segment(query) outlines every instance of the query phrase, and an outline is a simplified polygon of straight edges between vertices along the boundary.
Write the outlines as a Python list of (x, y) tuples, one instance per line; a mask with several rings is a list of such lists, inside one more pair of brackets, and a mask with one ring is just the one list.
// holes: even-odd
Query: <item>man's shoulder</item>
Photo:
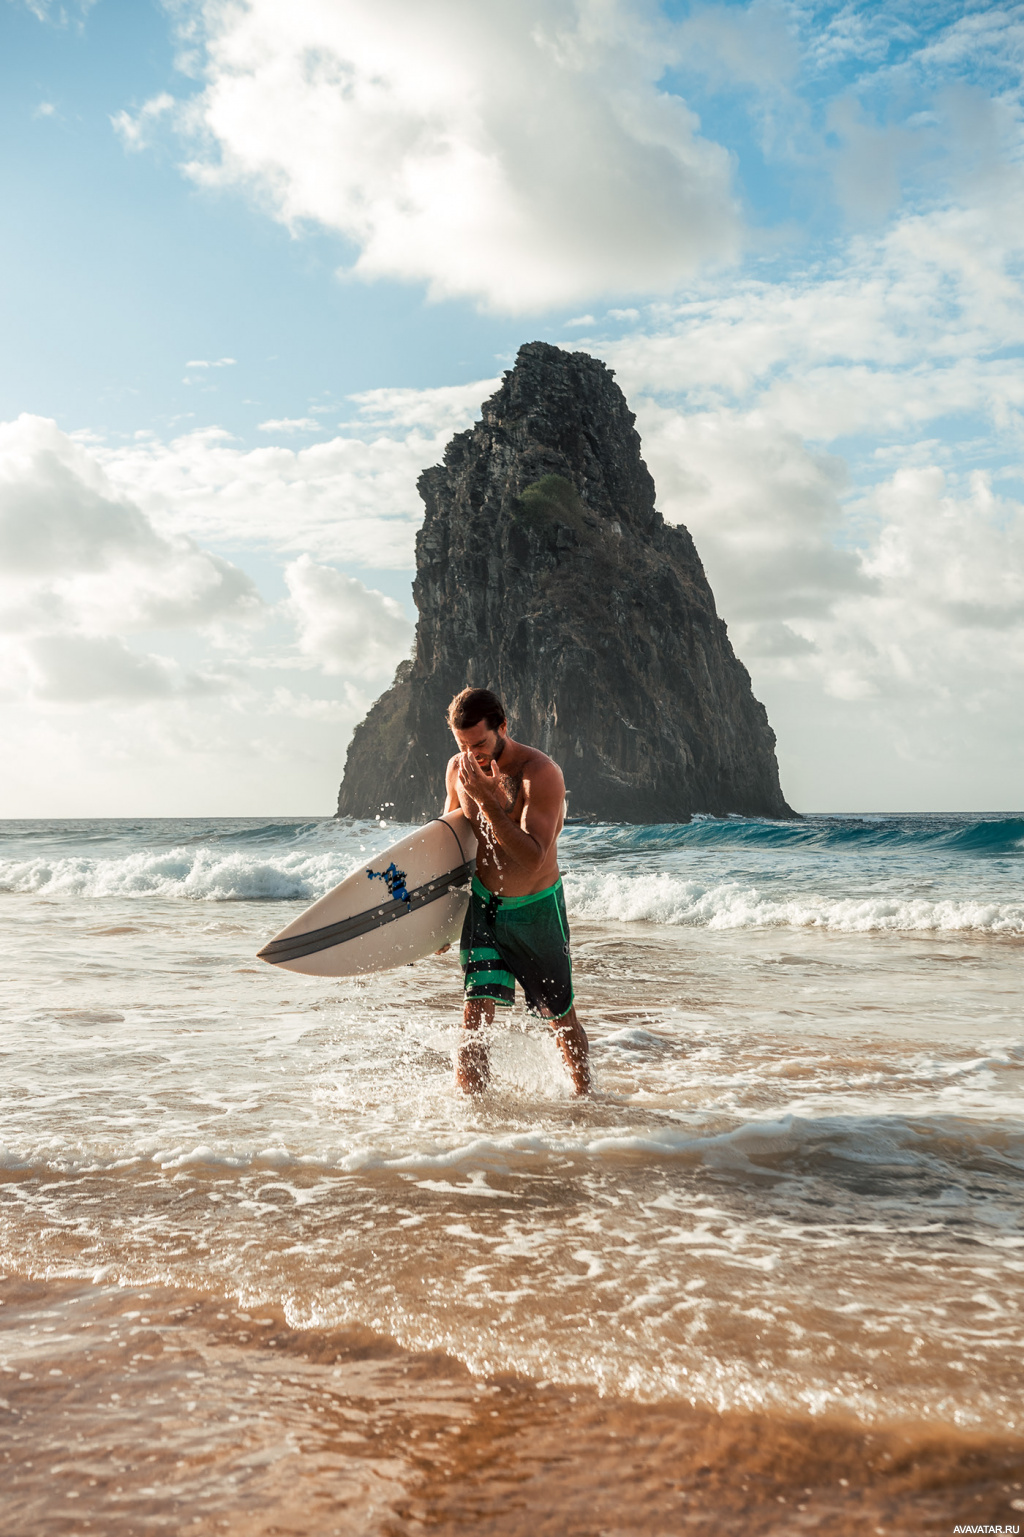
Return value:
[(531, 747), (526, 747), (522, 770), (524, 776), (532, 779), (561, 778), (562, 772), (557, 762), (548, 755), (538, 749)]
[(460, 756), (457, 752), (448, 760), (445, 771), (444, 780), (446, 797), (457, 793), (458, 775), (458, 768)]

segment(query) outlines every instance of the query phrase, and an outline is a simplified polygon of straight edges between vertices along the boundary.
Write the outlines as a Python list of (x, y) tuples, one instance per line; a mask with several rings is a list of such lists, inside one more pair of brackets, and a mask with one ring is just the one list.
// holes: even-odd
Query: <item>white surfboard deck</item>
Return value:
[(283, 929), (259, 953), (259, 958), (282, 968), (314, 976), (348, 976), (383, 970), (418, 960), (459, 939), (469, 899), (469, 885), (475, 862), (477, 840), (471, 824), (460, 810), (431, 821), (372, 858)]

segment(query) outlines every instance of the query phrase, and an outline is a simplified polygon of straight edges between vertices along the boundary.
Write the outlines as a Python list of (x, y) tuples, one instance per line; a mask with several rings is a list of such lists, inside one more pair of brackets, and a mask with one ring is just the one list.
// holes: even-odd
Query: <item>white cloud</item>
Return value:
[(133, 651), (117, 636), (85, 636), (76, 634), (31, 635), (24, 644), (17, 660), (28, 675), (28, 692), (37, 698), (78, 704), (101, 700), (140, 701), (186, 695), (222, 694), (228, 686), (226, 679), (187, 670), (165, 657)]
[[(0, 798), (8, 814), (175, 814), (202, 809), (212, 814), (327, 813), (333, 805), (349, 732), (408, 649), (413, 631), (399, 604), (354, 579), (302, 556), (285, 569), (289, 598), (270, 609), (240, 569), (151, 518), (104, 472), (96, 444), (74, 440), (45, 419), (25, 416), (0, 427), (0, 693), (4, 708), (4, 754), (0, 755)], [(223, 452), (227, 435), (212, 433), (204, 443), (206, 452)], [(178, 492), (186, 501), (192, 489), (185, 479)]]
[(322, 430), (321, 424), (313, 417), (304, 417), (300, 418), (273, 418), (258, 424), (258, 431), (269, 433), (290, 433), (318, 431)]
[(309, 552), (322, 559), (401, 569), (414, 565), (414, 537), (423, 509), (414, 486), (418, 473), (443, 453), (444, 434), (430, 440), (414, 433), (408, 439), (382, 434), (373, 440), (338, 438), (297, 449), (276, 445), (244, 451), (217, 432), (199, 431), (171, 441), (110, 447), (100, 451), (110, 478), (163, 528), (225, 545), (263, 546), (281, 552)]
[(1007, 347), (1024, 343), (1024, 314), (1017, 265), (1024, 243), (1024, 214), (981, 208), (950, 208), (898, 220), (880, 239), (852, 238), (825, 263), (777, 282), (747, 280), (724, 294), (708, 293), (679, 306), (651, 306), (644, 329), (609, 345), (605, 351), (628, 390), (683, 396), (692, 404), (765, 401), (792, 429), (823, 441), (857, 432), (901, 432), (911, 423), (955, 412), (1021, 404), (1019, 361), (1003, 356)]
[[(738, 655), (746, 664), (778, 734), (784, 785), (793, 802), (807, 808), (1007, 808), (1019, 803), (1019, 764), (1024, 745), (1024, 503), (994, 490), (990, 476), (981, 470), (962, 476), (944, 443), (899, 444), (903, 465), (874, 484), (847, 484), (843, 459), (817, 451), (764, 413), (719, 411), (687, 415), (648, 405), (638, 421), (666, 515), (690, 527)], [(953, 468), (934, 462), (937, 447)]]
[(842, 696), (867, 697), (882, 693), (917, 703), (923, 694), (942, 701), (955, 701), (971, 713), (1002, 703), (1016, 712), (1012, 702), (1024, 680), (1024, 505), (994, 494), (987, 474), (975, 472), (966, 495), (951, 494), (941, 468), (932, 466), (898, 471), (873, 491), (870, 501), (879, 529), (864, 554), (864, 569), (875, 590), (853, 602), (838, 602), (832, 621), (818, 635), (828, 688)]
[(846, 467), (842, 459), (811, 450), (799, 437), (757, 411), (684, 413), (647, 403), (638, 415), (645, 457), (655, 477), (662, 511), (670, 521), (684, 522), (693, 535), (721, 609), (730, 621), (756, 625), (773, 655), (783, 639), (777, 625), (799, 618), (829, 614), (838, 597), (871, 587), (856, 551), (836, 546), (842, 532)]
[(40, 21), (63, 27), (76, 20), (80, 26), (97, 0), (73, 0), (68, 4), (56, 3), (52, 0), (24, 0), (26, 8)]
[(296, 627), (298, 652), (326, 674), (365, 678), (389, 678), (398, 662), (409, 652), (414, 630), (399, 604), (348, 575), (316, 563), (306, 554), (284, 568), (290, 596), (285, 606)]
[(941, 470), (934, 466), (899, 471), (872, 491), (863, 510), (877, 519), (876, 531), (860, 555), (873, 590), (837, 598), (831, 614), (793, 621), (797, 632), (811, 643), (804, 652), (773, 657), (744, 650), (755, 639), (742, 624), (732, 630), (741, 654), (748, 660), (779, 735), (784, 782), (804, 805), (920, 809), (1015, 809), (1020, 803), (1020, 762), (1024, 747), (1024, 716), (1020, 708), (1024, 676), (1024, 505), (994, 496), (986, 476), (977, 473), (963, 493), (952, 494)]
[(269, 706), (273, 713), (304, 721), (314, 721), (328, 723), (344, 723), (350, 727), (354, 721), (365, 715), (373, 701), (373, 694), (365, 692), (347, 681), (341, 688), (342, 697), (329, 699), (317, 698), (282, 687), (275, 688)]
[(183, 694), (119, 702), (114, 699), (83, 705), (37, 699), (4, 706), (4, 753), (0, 755), (0, 802), (8, 816), (226, 816), (329, 815), (334, 809), (348, 735), (368, 705), (364, 696), (348, 706), (344, 689), (341, 705), (322, 716), (293, 708), (294, 700), (262, 694), (246, 699), (220, 695)]
[[(663, 512), (690, 527), (737, 649), (762, 691), (770, 678), (801, 681), (843, 700), (890, 700), (893, 712), (879, 736), (908, 731), (911, 717), (1001, 703), (992, 730), (1003, 733), (1024, 673), (1024, 514), (1019, 502), (994, 494), (989, 476), (976, 471), (961, 490), (960, 475), (934, 462), (937, 444), (900, 444), (899, 457), (909, 462), (876, 484), (849, 485), (845, 460), (813, 448), (772, 409), (779, 396), (767, 391), (768, 399), (749, 409), (681, 413), (650, 403), (639, 411), (646, 457), (658, 484)], [(812, 694), (806, 695), (807, 722), (813, 721)]]
[(347, 397), (356, 405), (358, 420), (371, 426), (378, 425), (394, 429), (415, 428), (433, 434), (458, 431), (478, 416), (481, 405), (498, 387), (500, 379), (492, 378), (455, 386), (444, 386), (422, 389), (387, 387), (368, 390)]
[(119, 559), (153, 564), (166, 548), (140, 510), (114, 494), (94, 461), (49, 420), (23, 415), (16, 422), (0, 425), (0, 560), (5, 575), (42, 576), (99, 572)]
[(126, 445), (92, 445), (110, 480), (164, 530), (228, 545), (261, 546), (292, 554), (306, 552), (322, 560), (406, 570), (414, 565), (414, 538), (423, 510), (415, 485), (421, 470), (440, 461), (450, 435), (470, 424), (498, 381), (488, 380), (424, 390), (385, 387), (352, 396), (356, 416), (342, 436), (298, 449), (278, 445), (242, 450), (221, 428), (196, 431), (167, 442), (149, 438)]
[(224, 357), (216, 360), (210, 360), (196, 359), (188, 361), (185, 366), (190, 369), (198, 369), (219, 368), (236, 366), (237, 360), (231, 357)]
[[(270, 610), (238, 568), (198, 547), (190, 538), (155, 523), (104, 471), (96, 443), (72, 439), (47, 420), (26, 416), (0, 427), (0, 693), (4, 701), (5, 753), (0, 756), (0, 798), (9, 814), (170, 814), (202, 808), (212, 813), (328, 812), (333, 804), (349, 732), (409, 647), (413, 630), (399, 604), (338, 571), (301, 557), (284, 571), (290, 596)], [(227, 435), (210, 433), (206, 451), (222, 451)]]
[(768, 0), (754, 0), (749, 6), (696, 5), (679, 27), (679, 51), (689, 69), (702, 71), (714, 87), (734, 89), (740, 86), (772, 88), (795, 74), (800, 62), (799, 43), (792, 29), (793, 17), (783, 7)]
[(183, 670), (176, 662), (130, 649), (121, 638), (124, 632), (195, 629), (226, 623), (247, 623), (259, 618), (264, 607), (250, 579), (229, 561), (201, 550), (189, 538), (162, 536), (141, 510), (112, 486), (93, 456), (46, 419), (26, 415), (0, 426), (0, 634), (7, 635), (7, 675), (44, 698), (158, 697), (222, 686), (207, 673)]
[(153, 126), (174, 110), (177, 104), (174, 97), (165, 91), (150, 99), (133, 115), (124, 109), (111, 116), (110, 121), (126, 148), (131, 151), (140, 151), (148, 146)]
[[(830, 689), (841, 671), (856, 691), (874, 693), (869, 634), (880, 616), (883, 569), (869, 552), (898, 505), (873, 492), (890, 463), (878, 450), (891, 445), (891, 462), (957, 475), (962, 452), (949, 422), (960, 419), (969, 457), (999, 459), (1019, 449), (1024, 411), (1024, 364), (1006, 349), (1024, 343), (1024, 314), (1016, 268), (1024, 230), (980, 207), (907, 216), (875, 240), (854, 238), (827, 265), (774, 284), (748, 281), (724, 295), (707, 295), (680, 306), (652, 305), (644, 329), (604, 348), (637, 412), (646, 452), (666, 515), (690, 527), (741, 652), (761, 677), (774, 670), (824, 681)], [(845, 641), (827, 624), (842, 609)], [(1005, 559), (1014, 558), (997, 528)], [(902, 603), (911, 604), (910, 579)]]
[(22, 414), (15, 422), (0, 424), (0, 591), (4, 600), (0, 628), (29, 630), (54, 622), (84, 633), (101, 634), (124, 629), (172, 628), (257, 617), (261, 604), (251, 580), (229, 561), (201, 550), (188, 537), (160, 535), (137, 505), (115, 489), (94, 457), (49, 420)]
[[(198, 13), (205, 44), (205, 90), (189, 104), (189, 121), (204, 147), (187, 168), (203, 184), (250, 187), (277, 218), (293, 228), (310, 220), (346, 236), (358, 250), (352, 269), (356, 276), (425, 282), (433, 298), (469, 297), (499, 311), (533, 311), (599, 294), (672, 290), (708, 261), (730, 260), (739, 249), (740, 223), (730, 188), (731, 162), (723, 148), (700, 137), (697, 120), (680, 98), (662, 91), (658, 82), (680, 46), (676, 31), (651, 0), (523, 0), (515, 6), (467, 6), (463, 0), (392, 0), (385, 8), (365, 0), (343, 0), (284, 8), (275, 0), (208, 0)], [(161, 98), (133, 118), (120, 114), (118, 128), (134, 144)]]

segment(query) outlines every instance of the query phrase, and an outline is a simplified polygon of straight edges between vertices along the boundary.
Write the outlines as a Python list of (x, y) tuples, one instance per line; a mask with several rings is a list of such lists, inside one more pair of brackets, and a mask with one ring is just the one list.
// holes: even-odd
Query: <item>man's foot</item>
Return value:
[(458, 1051), (456, 1067), (456, 1081), (459, 1088), (469, 1094), (480, 1093), (488, 1086), (490, 1078), (489, 1065), (486, 1047), (483, 1041), (477, 1037), (462, 1041)]
[(464, 1034), (458, 1050), (456, 1065), (456, 1084), (464, 1093), (481, 1093), (490, 1082), (489, 1064), (486, 1046), (478, 1033), (481, 1022), (492, 1023), (494, 1016), (494, 1002), (488, 999), (467, 1000), (464, 1009)]

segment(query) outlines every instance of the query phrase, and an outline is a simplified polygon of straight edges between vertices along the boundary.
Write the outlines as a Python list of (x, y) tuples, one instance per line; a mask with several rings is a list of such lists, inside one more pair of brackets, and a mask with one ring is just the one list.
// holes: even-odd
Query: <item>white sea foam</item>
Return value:
[(242, 1175), (252, 1172), (311, 1174), (328, 1178), (363, 1172), (426, 1173), (457, 1171), (462, 1175), (532, 1165), (550, 1156), (600, 1163), (639, 1153), (658, 1160), (680, 1158), (709, 1167), (736, 1168), (750, 1163), (799, 1155), (802, 1173), (808, 1157), (838, 1155), (847, 1161), (875, 1162), (883, 1155), (887, 1166), (934, 1166), (969, 1156), (996, 1155), (1007, 1171), (1021, 1169), (1024, 1144), (1004, 1123), (939, 1114), (926, 1123), (914, 1117), (861, 1115), (806, 1117), (789, 1113), (775, 1118), (744, 1120), (718, 1131), (685, 1125), (629, 1124), (557, 1129), (550, 1124), (523, 1131), (435, 1139), (427, 1134), (419, 1145), (390, 1145), (372, 1138), (351, 1147), (301, 1151), (282, 1145), (253, 1148), (205, 1143), (167, 1147), (144, 1143), (129, 1151), (105, 1154), (81, 1140), (60, 1147), (56, 1138), (32, 1147), (0, 1146), (0, 1168), (12, 1173), (125, 1174), (144, 1168), (165, 1173), (197, 1167)]
[(949, 899), (937, 901), (877, 895), (866, 898), (831, 896), (802, 891), (799, 895), (771, 895), (755, 886), (729, 881), (711, 884), (666, 873), (638, 875), (584, 869), (568, 875), (565, 885), (569, 914), (575, 918), (697, 926), (719, 929), (774, 927), (815, 928), (850, 932), (891, 931), (967, 931), (1024, 934), (1024, 903)]
[(314, 900), (342, 881), (355, 865), (352, 856), (340, 850), (277, 852), (272, 856), (179, 847), (157, 852), (146, 850), (115, 858), (64, 857), (0, 862), (0, 890), (58, 896), (101, 898), (157, 896), (190, 900), (231, 901), (250, 899)]
[[(578, 919), (702, 927), (713, 929), (810, 928), (847, 932), (918, 931), (1024, 934), (1024, 902), (973, 899), (970, 895), (933, 900), (878, 893), (867, 897), (782, 888), (778, 879), (766, 878), (763, 886), (728, 879), (716, 881), (687, 878), (668, 872), (633, 874), (582, 865), (567, 873), (565, 885), (569, 914)], [(276, 850), (272, 853), (180, 846), (164, 850), (141, 850), (117, 857), (41, 857), (0, 862), (0, 891), (78, 898), (166, 898), (192, 901), (287, 900), (313, 902), (358, 867), (359, 854), (350, 848)], [(835, 885), (834, 870), (822, 884)]]

